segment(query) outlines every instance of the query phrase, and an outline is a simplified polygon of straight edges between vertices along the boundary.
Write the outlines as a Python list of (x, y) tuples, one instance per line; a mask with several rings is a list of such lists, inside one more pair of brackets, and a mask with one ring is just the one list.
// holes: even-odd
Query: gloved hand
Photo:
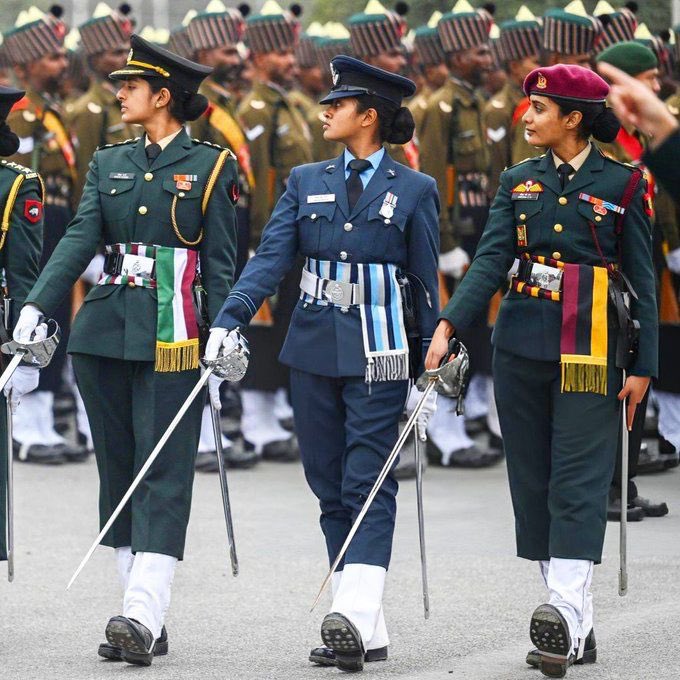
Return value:
[(84, 281), (90, 285), (96, 285), (98, 282), (103, 271), (105, 258), (103, 254), (99, 253), (94, 256), (81, 276)]
[(440, 254), (439, 259), (439, 270), (443, 273), (456, 279), (461, 279), (471, 261), (469, 256), (465, 250), (459, 246), (445, 253)]
[[(416, 421), (418, 435), (421, 441), (427, 441), (427, 426), (430, 419), (436, 411), (436, 406), (437, 394), (433, 389), (425, 401)], [(422, 393), (414, 385), (411, 389), (406, 407), (406, 414), (411, 415), (419, 401), (422, 397)]]
[(212, 406), (219, 411), (221, 409), (220, 386), (223, 381), (223, 379), (214, 374), (211, 374), (208, 379), (208, 388), (209, 396)]
[(5, 386), (4, 391), (5, 396), (9, 398), (11, 410), (12, 414), (16, 413), (16, 409), (19, 404), (22, 397), (36, 389), (39, 381), (39, 369), (29, 366), (25, 366), (19, 365), (9, 381)]
[[(25, 344), (33, 340), (41, 340), (45, 339), (47, 332), (47, 328), (46, 324), (40, 324), (41, 312), (35, 305), (27, 304), (22, 308), (14, 329), (13, 335), (13, 339), (17, 342)], [(45, 328), (38, 331), (38, 326), (42, 326)]]
[(677, 275), (680, 275), (680, 247), (673, 250), (666, 254), (666, 260), (668, 268), (671, 272)]
[(216, 360), (219, 354), (225, 354), (224, 350), (228, 347), (233, 348), (231, 342), (227, 342), (228, 337), (231, 332), (226, 328), (217, 327), (210, 329), (210, 334), (206, 346), (204, 357), (207, 360)]

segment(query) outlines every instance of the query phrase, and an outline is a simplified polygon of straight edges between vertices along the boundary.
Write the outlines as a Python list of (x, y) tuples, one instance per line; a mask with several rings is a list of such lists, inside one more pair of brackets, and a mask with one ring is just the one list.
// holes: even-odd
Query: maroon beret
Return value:
[(527, 96), (533, 94), (593, 102), (604, 102), (609, 92), (609, 87), (605, 80), (591, 70), (581, 66), (560, 64), (550, 67), (533, 69), (524, 80), (523, 89)]

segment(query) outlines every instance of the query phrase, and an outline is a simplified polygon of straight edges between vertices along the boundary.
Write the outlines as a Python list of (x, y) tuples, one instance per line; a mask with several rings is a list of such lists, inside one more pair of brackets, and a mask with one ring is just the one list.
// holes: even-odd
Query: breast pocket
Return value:
[(334, 226), (333, 222), (336, 211), (336, 205), (333, 201), (328, 203), (306, 204), (300, 205), (297, 217), (300, 245), (302, 252), (307, 255), (311, 255), (321, 250), (330, 248), (332, 242)]
[(171, 224), (176, 233), (180, 232), (178, 238), (184, 245), (196, 245), (201, 235), (203, 216), (201, 206), (203, 191), (203, 185), (191, 181), (191, 188), (182, 187), (171, 177), (167, 177), (162, 183), (164, 197), (161, 212), (163, 219)]
[(393, 260), (395, 256), (394, 249), (399, 249), (406, 244), (406, 228), (410, 217), (408, 213), (399, 208), (394, 208), (392, 216), (381, 214), (383, 204), (382, 199), (370, 205), (368, 211), (368, 225), (372, 233), (371, 248), (371, 253), (379, 256), (379, 261)]
[(540, 217), (544, 203), (540, 197), (536, 200), (513, 200), (514, 213), (515, 221), (514, 225), (515, 233), (515, 244), (518, 252), (528, 252), (540, 244), (541, 240), (540, 233)]
[(107, 178), (103, 178), (99, 180), (98, 188), (100, 197), (100, 203), (103, 217), (105, 222), (111, 222), (123, 220), (129, 216), (132, 208), (131, 191), (135, 185), (135, 178), (122, 180), (118, 180)]

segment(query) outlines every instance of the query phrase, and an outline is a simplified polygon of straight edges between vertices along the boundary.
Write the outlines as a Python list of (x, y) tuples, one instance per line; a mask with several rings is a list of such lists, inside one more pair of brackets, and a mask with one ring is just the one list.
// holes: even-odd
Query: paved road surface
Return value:
[[(18, 550), (15, 583), (0, 582), (0, 678), (10, 680), (161, 678), (168, 680), (191, 678), (230, 680), (326, 680), (342, 675), (340, 671), (315, 667), (307, 662), (308, 649), (318, 643), (318, 627), (328, 600), (310, 615), (309, 608), (324, 574), (324, 554), (315, 501), (307, 489), (300, 465), (262, 464), (256, 470), (230, 473), (241, 575), (235, 580), (230, 574), (217, 476), (197, 475), (186, 559), (178, 568), (169, 618), (170, 653), (147, 670), (99, 660), (95, 653), (108, 617), (120, 613), (121, 597), (110, 550), (101, 547), (69, 593), (64, 587), (96, 533), (96, 469), (92, 461), (52, 469), (16, 464)], [(544, 600), (537, 566), (514, 557), (513, 524), (504, 466), (488, 470), (469, 471), (429, 468), (425, 480), (432, 616), (423, 621), (413, 481), (402, 483), (394, 555), (384, 602), (392, 640), (389, 662), (369, 665), (363, 677), (386, 678), (486, 680), (533, 680), (541, 676), (524, 664), (530, 612)], [(586, 680), (678, 680), (680, 672), (680, 469), (641, 478), (641, 494), (669, 501), (671, 515), (630, 526), (630, 594), (625, 598), (617, 597), (617, 525), (609, 525), (604, 564), (597, 569), (594, 581), (599, 664), (572, 669), (568, 677)]]

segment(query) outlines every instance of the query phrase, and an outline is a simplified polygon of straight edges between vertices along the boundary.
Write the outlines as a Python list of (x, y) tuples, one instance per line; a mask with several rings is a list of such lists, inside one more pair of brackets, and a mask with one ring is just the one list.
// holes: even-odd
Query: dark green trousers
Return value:
[[(155, 373), (153, 362), (135, 362), (82, 354), (72, 354), (73, 367), (91, 427), (100, 481), (99, 511), (101, 527), (106, 522), (167, 427), (198, 380), (199, 369), (172, 373)], [(102, 544), (114, 547), (131, 546), (133, 553), (140, 551), (165, 554), (182, 559), (190, 510), (195, 458), (197, 451), (205, 393), (198, 396), (105, 538)]]
[(620, 407), (617, 396), (621, 386), (621, 372), (615, 368), (611, 351), (608, 363), (608, 392), (606, 396), (587, 393), (562, 393), (560, 363), (530, 360), (496, 348), (494, 352), (493, 371), (496, 400), (507, 460), (508, 473), (515, 518), (517, 550), (518, 556), (532, 560), (547, 560), (551, 557), (600, 561), (606, 525), (607, 500), (617, 452), (620, 417)]
[(7, 560), (7, 546), (6, 542), (7, 520), (6, 512), (7, 494), (7, 456), (13, 453), (7, 450), (7, 445), (6, 441), (7, 437), (6, 402), (4, 394), (0, 392), (0, 561)]

